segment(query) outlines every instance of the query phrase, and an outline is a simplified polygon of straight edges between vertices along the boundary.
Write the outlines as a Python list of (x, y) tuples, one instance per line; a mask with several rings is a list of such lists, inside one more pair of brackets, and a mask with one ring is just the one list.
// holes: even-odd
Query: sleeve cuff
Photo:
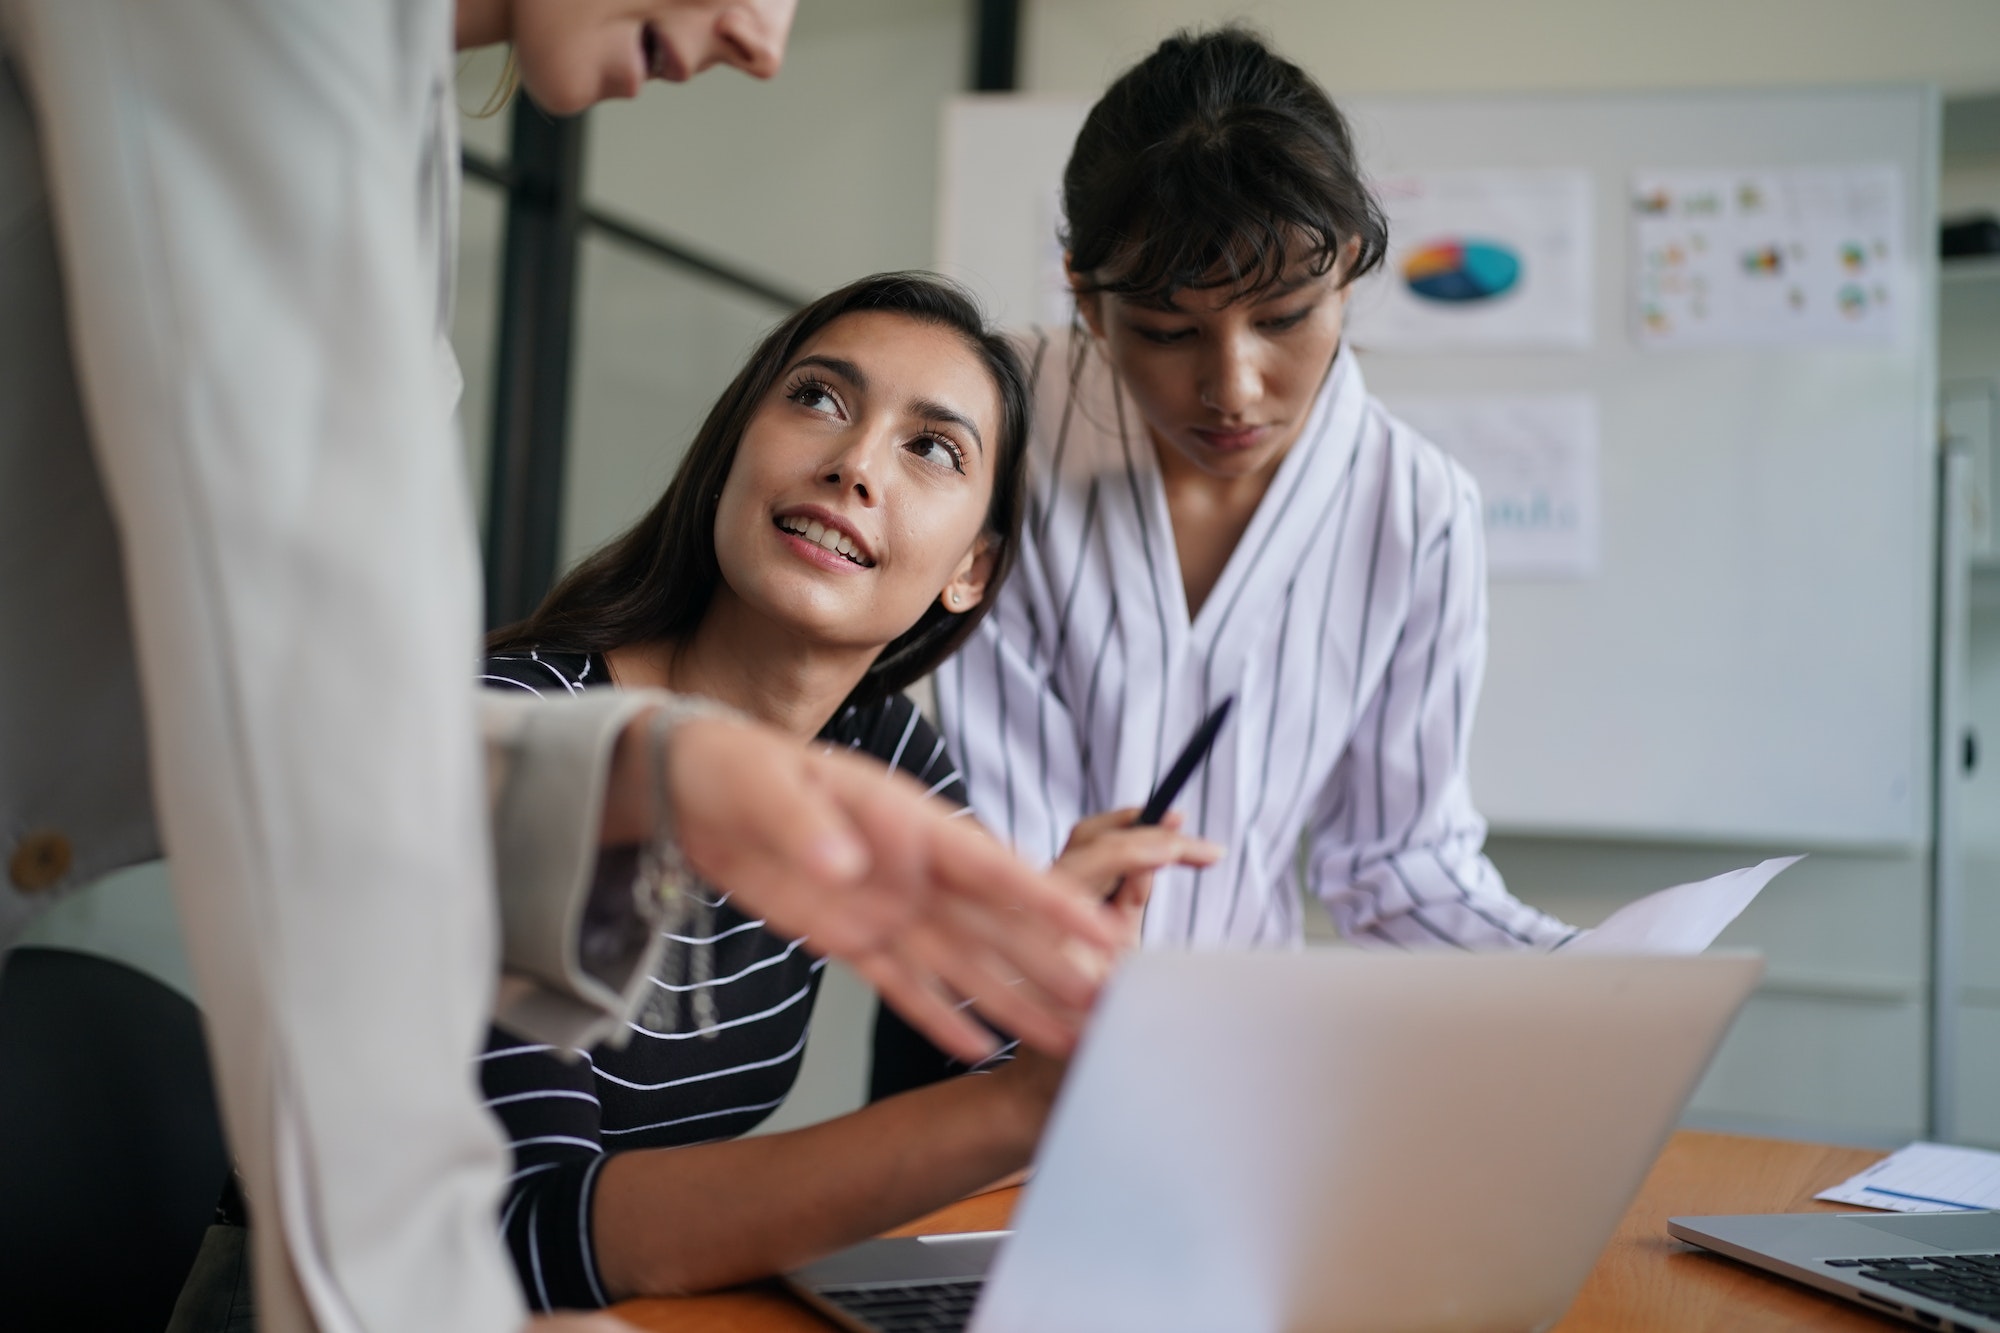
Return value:
[(534, 699), (489, 693), (481, 699), (481, 719), (488, 752), (496, 882), (500, 908), (503, 982), (496, 1005), (495, 1021), (520, 1035), (561, 1048), (584, 1048), (623, 1034), (625, 1022), (641, 1001), (664, 940), (640, 906), (641, 859), (632, 847), (601, 848), (599, 839), (612, 756), (618, 737), (636, 715), (664, 707), (677, 712), (678, 698), (661, 691), (600, 690), (566, 698)]

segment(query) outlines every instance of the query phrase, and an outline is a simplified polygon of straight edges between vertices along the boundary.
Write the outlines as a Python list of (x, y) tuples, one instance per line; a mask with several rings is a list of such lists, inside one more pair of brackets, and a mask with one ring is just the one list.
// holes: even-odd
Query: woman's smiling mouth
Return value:
[(838, 529), (803, 515), (780, 515), (773, 522), (781, 530), (801, 538), (862, 568), (872, 568), (875, 562), (853, 539)]

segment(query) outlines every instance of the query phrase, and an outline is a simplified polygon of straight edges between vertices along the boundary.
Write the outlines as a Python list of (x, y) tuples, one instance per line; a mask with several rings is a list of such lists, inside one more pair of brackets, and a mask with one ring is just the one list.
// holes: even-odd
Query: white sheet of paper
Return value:
[(1649, 348), (1724, 344), (1886, 341), (1895, 338), (1912, 274), (1904, 251), (1902, 181), (1898, 168), (1888, 165), (1779, 170), (1649, 172), (1631, 182), (1633, 336)]
[(2000, 1209), (2000, 1153), (1918, 1141), (1911, 1144), (1838, 1185), (1815, 1195), (1817, 1199), (1903, 1213), (1932, 1213)]
[(1776, 875), (1803, 858), (1798, 855), (1772, 859), (1706, 880), (1661, 890), (1619, 909), (1594, 929), (1583, 931), (1561, 947), (1566, 952), (1597, 953), (1694, 954), (1704, 951)]
[(1478, 484), (1483, 505), (1489, 576), (1498, 579), (1585, 578), (1595, 574), (1599, 560), (1600, 493), (1598, 467), (1599, 415), (1595, 397), (1581, 392), (1439, 397), (1391, 397), (1390, 409), (1464, 466)]
[(1453, 348), (1514, 347), (1583, 348), (1592, 343), (1592, 182), (1588, 170), (1435, 170), (1385, 176), (1373, 182), (1390, 224), (1390, 249), (1382, 268), (1358, 285), (1346, 323), (1356, 346), (1371, 350), (1424, 351)]

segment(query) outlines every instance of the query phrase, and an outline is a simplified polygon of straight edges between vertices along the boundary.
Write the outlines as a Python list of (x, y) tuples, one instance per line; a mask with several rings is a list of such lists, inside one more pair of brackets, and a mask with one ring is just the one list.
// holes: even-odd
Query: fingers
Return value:
[(957, 1005), (947, 1001), (927, 985), (919, 971), (893, 952), (884, 951), (846, 960), (894, 1010), (942, 1050), (971, 1065), (991, 1058), (999, 1048), (996, 1039)]
[(988, 1021), (1016, 1036), (1030, 1048), (1061, 1055), (1073, 1049), (1087, 1008), (1068, 1005), (1055, 998), (1031, 976), (1022, 974), (1004, 947), (1004, 938), (996, 941), (1003, 947), (990, 947), (1002, 930), (975, 912), (970, 920), (927, 922), (911, 931), (897, 946), (921, 967), (935, 972), (952, 991), (965, 996)]
[(874, 947), (901, 925), (915, 908), (908, 875), (861, 883), (872, 861), (870, 845), (794, 742), (758, 727), (719, 719), (697, 719), (676, 727), (671, 743), (669, 772), (683, 855), (703, 878), (737, 896), (780, 932), (811, 936), (820, 950), (844, 956)]
[[(1116, 916), (1054, 876), (1035, 871), (969, 821), (958, 821), (908, 779), (850, 755), (805, 749), (760, 727), (703, 718), (675, 730), (669, 772), (684, 853), (695, 870), (784, 933), (807, 936), (815, 950), (850, 962), (897, 1009), (940, 1045), (974, 1062), (991, 1053), (991, 1037), (947, 996), (964, 995), (985, 1015), (1038, 1050), (1067, 1053), (1113, 956), (1130, 932)], [(1095, 841), (1113, 838), (1132, 812), (1111, 812), (1095, 820)], [(1176, 842), (1158, 856), (1200, 855)], [(1149, 838), (1178, 839), (1171, 830), (1148, 829)]]
[(852, 881), (874, 868), (869, 845), (811, 766), (805, 768), (792, 802), (771, 801), (768, 793), (757, 803), (756, 816), (765, 852), (781, 863), (796, 866), (805, 875), (838, 883)]
[[(987, 867), (969, 858), (955, 859), (941, 870), (960, 900), (960, 909), (982, 908), (983, 935), (990, 948), (1013, 969), (1061, 1005), (1078, 1010), (1088, 1009), (1108, 967), (1108, 958), (1123, 946), (1124, 930), (1092, 895), (1080, 895), (1049, 877), (1037, 875), (1011, 861)], [(1004, 884), (1015, 887), (1011, 900), (993, 895), (994, 886)]]
[(1088, 816), (1075, 825), (1065, 845), (1064, 854), (1087, 845), (1107, 833), (1133, 824), (1141, 812), (1140, 807), (1124, 807)]
[(931, 830), (929, 867), (937, 894), (934, 908), (919, 915), (897, 946), (937, 974), (953, 991), (970, 999), (981, 1014), (1034, 1048), (1058, 1054), (1068, 1052), (1125, 931), (1110, 913), (1086, 896), (1078, 896), (1051, 877), (1039, 874), (965, 822), (940, 819)]
[(1117, 879), (1171, 865), (1208, 866), (1219, 860), (1225, 849), (1210, 841), (1183, 834), (1166, 825), (1151, 827), (1126, 827), (1107, 834), (1079, 848), (1066, 852), (1055, 868), (1086, 885), (1096, 886), (1099, 893), (1106, 892)]
[[(721, 719), (696, 719), (681, 724), (673, 734), (670, 773), (677, 810), (695, 809), (749, 847), (808, 876), (840, 882), (855, 879), (869, 869), (868, 847), (837, 805), (815, 780), (816, 774), (792, 742), (760, 727)], [(711, 839), (693, 837), (702, 848), (726, 857), (733, 848), (710, 847)], [(702, 830), (689, 828), (684, 815), (683, 833), (698, 835)]]
[(1005, 847), (966, 826), (964, 821), (941, 820), (934, 831), (937, 852), (935, 869), (941, 882), (954, 894), (971, 901), (981, 901), (1026, 913), (1047, 929), (1079, 937), (1082, 941), (1108, 948), (1114, 942), (1113, 933), (1091, 900), (1080, 898), (1056, 880), (1029, 867)]
[(1149, 870), (1129, 875), (1122, 880), (1118, 888), (1109, 900), (1108, 905), (1113, 911), (1134, 924), (1142, 917), (1150, 898), (1154, 883), (1154, 873)]

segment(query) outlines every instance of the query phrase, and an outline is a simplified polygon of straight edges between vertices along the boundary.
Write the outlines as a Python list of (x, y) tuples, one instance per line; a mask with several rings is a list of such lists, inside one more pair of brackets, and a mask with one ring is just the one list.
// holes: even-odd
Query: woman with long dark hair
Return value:
[[(962, 806), (960, 780), (946, 747), (899, 689), (935, 669), (974, 631), (1014, 559), (1023, 495), (1028, 392), (1018, 359), (956, 288), (926, 275), (888, 274), (860, 281), (801, 310), (766, 338), (711, 411), (663, 498), (640, 521), (568, 575), (530, 619), (493, 637), (485, 674), (495, 689), (553, 693), (652, 685), (725, 703), (798, 739), (872, 754), (934, 795)], [(544, 1309), (711, 1287), (767, 1275), (916, 1216), (1026, 1164), (1060, 1075), (1054, 1062), (1024, 1054), (985, 1077), (932, 1087), (796, 1133), (739, 1139), (781, 1101), (798, 1073), (820, 968), (807, 941), (780, 937), (727, 901), (704, 898), (705, 915), (669, 939), (675, 947), (625, 1045), (576, 1060), (496, 1031), (481, 1068), (486, 1095), (514, 1141), (517, 1167), (502, 1222), (532, 1302)], [(1130, 813), (1086, 827), (1058, 866), (1099, 893), (1123, 875), (1118, 901), (1135, 921), (1155, 866), (1211, 861), (1219, 850), (1165, 829), (1116, 828)]]
[[(1085, 119), (1063, 177), (1063, 242), (1078, 315), (1070, 330), (1037, 337), (1029, 353), (1035, 400), (1027, 524), (1018, 576), (938, 683), (942, 719), (980, 817), (1030, 859), (1050, 857), (1077, 814), (1141, 798), (1192, 726), (1226, 693), (1239, 703), (1184, 804), (1191, 827), (1230, 849), (1216, 866), (1161, 874), (1143, 932), (1151, 945), (1293, 945), (1302, 935), (1298, 870), (1347, 936), (1388, 947), (1547, 947), (1569, 928), (1513, 899), (1481, 850), (1485, 826), (1468, 796), (1464, 761), (1485, 659), (1486, 605), (1481, 510), (1471, 478), (1370, 396), (1342, 332), (1350, 285), (1382, 262), (1388, 228), (1363, 178), (1347, 122), (1313, 78), (1240, 28), (1174, 35), (1112, 84)], [(914, 1081), (917, 1060), (893, 1018), (884, 1025), (878, 1090)]]

